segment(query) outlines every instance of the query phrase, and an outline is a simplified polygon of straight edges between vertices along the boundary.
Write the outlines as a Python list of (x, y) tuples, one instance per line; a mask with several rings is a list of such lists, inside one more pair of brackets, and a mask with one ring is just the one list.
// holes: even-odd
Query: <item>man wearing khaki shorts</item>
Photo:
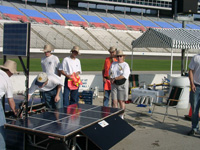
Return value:
[[(117, 108), (119, 102), (120, 108), (125, 110), (125, 101), (128, 100), (128, 90), (129, 86), (128, 85), (128, 80), (130, 73), (130, 68), (128, 64), (124, 61), (125, 59), (125, 55), (124, 55), (122, 50), (118, 50), (116, 56), (118, 61), (117, 62), (113, 62), (110, 69), (111, 87), (111, 91), (113, 102), (113, 107)], [(122, 113), (121, 118), (124, 119), (124, 114), (123, 115)]]

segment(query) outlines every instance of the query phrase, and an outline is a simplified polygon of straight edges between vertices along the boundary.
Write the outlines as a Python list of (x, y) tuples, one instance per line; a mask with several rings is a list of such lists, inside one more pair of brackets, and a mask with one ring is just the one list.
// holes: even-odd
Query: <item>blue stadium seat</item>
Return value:
[(65, 25), (65, 21), (55, 12), (51, 12), (41, 11), (42, 13), (55, 22), (56, 22), (61, 25)]
[(186, 24), (186, 26), (192, 29), (200, 29), (200, 27), (194, 24)]
[(88, 27), (87, 21), (86, 23), (79, 15), (75, 14), (69, 14), (61, 13), (61, 14), (67, 21), (71, 23), (75, 26), (83, 26)]
[(120, 18), (120, 19), (124, 24), (130, 28), (134, 29), (132, 30), (141, 31), (145, 31), (146, 29), (141, 25), (139, 23), (132, 19)]
[(49, 18), (52, 19), (63, 20), (56, 12), (52, 12), (40, 11)]
[(108, 24), (107, 24), (97, 16), (82, 15), (83, 18), (92, 25), (96, 27), (104, 28), (109, 29), (110, 28)]
[[(181, 23), (177, 23), (171, 22), (169, 23), (174, 26), (176, 28), (182, 28), (182, 24)], [(186, 29), (189, 29), (187, 26)]]
[(158, 27), (156, 28), (160, 27), (158, 26), (152, 22), (148, 20), (136, 20), (144, 26), (147, 27)]
[(82, 15), (83, 18), (89, 22), (102, 23), (106, 23), (102, 20), (97, 16), (96, 16)]
[(12, 20), (15, 21), (19, 21), (28, 22), (28, 21), (27, 17), (23, 15), (20, 11), (13, 7), (5, 6), (0, 6), (0, 11), (4, 16), (8, 17)]
[(134, 20), (132, 19), (119, 18), (125, 25), (129, 25), (136, 26), (142, 26)]
[(0, 12), (4, 14), (4, 13), (9, 14), (20, 15), (24, 15), (22, 13), (15, 8), (13, 7), (4, 6), (0, 5)]
[(19, 8), (21, 11), (29, 17), (34, 17), (43, 18), (47, 18), (45, 16), (36, 10), (32, 10), (23, 8)]
[(109, 24), (117, 29), (123, 30), (127, 30), (126, 26), (121, 23), (120, 21), (115, 18), (107, 17), (100, 17), (107, 22)]
[(162, 28), (174, 28), (174, 27), (166, 22), (154, 21), (154, 22), (160, 26)]
[(41, 13), (36, 10), (27, 9), (23, 8), (18, 8), (31, 19), (34, 20), (39, 23), (49, 24), (53, 24), (48, 18)]
[(62, 16), (68, 21), (83, 21), (84, 23), (84, 21), (79, 15), (75, 14), (69, 14), (61, 13)]
[(171, 22), (169, 23), (174, 26), (176, 28), (182, 28), (182, 24), (181, 23), (177, 23)]
[(101, 17), (102, 19), (106, 21), (106, 22), (110, 24), (114, 24), (121, 25), (122, 23), (115, 18), (105, 17)]

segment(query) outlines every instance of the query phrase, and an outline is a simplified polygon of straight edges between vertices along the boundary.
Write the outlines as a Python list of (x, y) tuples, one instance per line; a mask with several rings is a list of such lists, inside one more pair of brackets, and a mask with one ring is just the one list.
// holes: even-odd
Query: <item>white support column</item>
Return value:
[(173, 64), (173, 48), (171, 48), (171, 63), (170, 76), (172, 76)]
[(133, 50), (134, 48), (132, 46), (132, 50), (131, 61), (131, 75), (133, 71)]

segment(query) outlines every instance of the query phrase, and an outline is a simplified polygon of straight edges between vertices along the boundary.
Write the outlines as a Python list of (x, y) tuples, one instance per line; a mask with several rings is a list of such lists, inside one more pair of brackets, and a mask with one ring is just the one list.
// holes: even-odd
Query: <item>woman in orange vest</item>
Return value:
[(104, 67), (102, 71), (103, 79), (104, 91), (104, 95), (103, 106), (104, 106), (108, 107), (109, 105), (109, 99), (111, 91), (111, 84), (109, 78), (109, 72), (111, 64), (115, 61), (116, 61), (118, 60), (114, 57), (116, 53), (116, 48), (114, 47), (110, 47), (108, 51), (109, 51), (110, 55), (111, 56), (106, 58), (104, 63)]

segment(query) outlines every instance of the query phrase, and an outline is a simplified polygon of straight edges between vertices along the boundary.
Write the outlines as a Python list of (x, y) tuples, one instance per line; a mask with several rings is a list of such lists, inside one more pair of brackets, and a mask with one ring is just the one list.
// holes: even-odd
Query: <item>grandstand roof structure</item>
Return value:
[(200, 30), (196, 29), (187, 29), (181, 28), (167, 29), (163, 29), (149, 28), (144, 34), (137, 39), (132, 42), (132, 45), (133, 49), (136, 48), (152, 47), (155, 48), (162, 48), (181, 49), (200, 49)]

